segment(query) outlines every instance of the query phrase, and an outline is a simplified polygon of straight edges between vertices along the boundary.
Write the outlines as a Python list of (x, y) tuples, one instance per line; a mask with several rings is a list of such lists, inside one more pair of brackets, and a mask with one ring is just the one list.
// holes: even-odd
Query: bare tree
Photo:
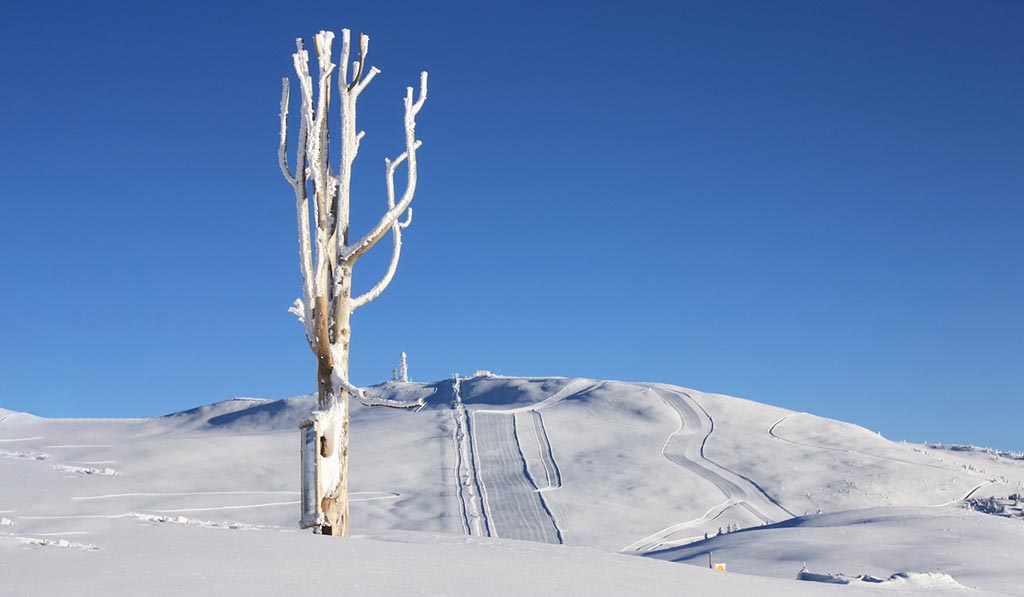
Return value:
[[(427, 95), (427, 73), (422, 71), (418, 98), (414, 100), (413, 87), (405, 89), (405, 150), (394, 159), (385, 159), (386, 211), (373, 228), (352, 243), (348, 232), (352, 167), (364, 132), (356, 132), (356, 103), (362, 93), (380, 70), (366, 67), (369, 37), (359, 34), (359, 59), (353, 62), (349, 75), (350, 31), (343, 28), (340, 66), (332, 63), (333, 32), (321, 31), (314, 38), (319, 69), (315, 95), (308, 54), (301, 39), (296, 40), (297, 50), (293, 57), (301, 98), (299, 121), (293, 170), (289, 165), (287, 153), (288, 145), (289, 80), (284, 77), (280, 113), (279, 167), (295, 193), (303, 295), (290, 310), (304, 324), (306, 339), (317, 359), (318, 409), (313, 415), (320, 431), (316, 476), (319, 518), (318, 531), (324, 534), (347, 536), (349, 524), (347, 483), (348, 455), (349, 395), (362, 399), (364, 394), (348, 381), (351, 312), (376, 299), (390, 283), (397, 268), (402, 245), (402, 230), (412, 222), (411, 204), (417, 184), (416, 153), (422, 142), (415, 138), (415, 119)], [(393, 239), (392, 258), (382, 278), (365, 293), (352, 297), (353, 265), (390, 231)], [(332, 96), (332, 78), (337, 68), (340, 115), (340, 156), (336, 171), (331, 163), (328, 118)], [(407, 172), (405, 190), (398, 199), (395, 194), (395, 172), (404, 162)]]

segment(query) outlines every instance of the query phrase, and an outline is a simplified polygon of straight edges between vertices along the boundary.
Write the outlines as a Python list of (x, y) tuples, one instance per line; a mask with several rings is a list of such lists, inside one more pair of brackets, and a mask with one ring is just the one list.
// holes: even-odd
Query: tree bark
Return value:
[(325, 298), (318, 298), (314, 310), (318, 367), (318, 401), (320, 410), (331, 413), (330, 419), (334, 424), (324, 431), (328, 437), (322, 438), (325, 449), (321, 456), (338, 460), (338, 483), (326, 492), (321, 504), (325, 522), (321, 527), (321, 534), (347, 537), (349, 532), (348, 489), (349, 416), (349, 394), (344, 388), (336, 387), (334, 375), (348, 379), (351, 302), (349, 296), (351, 292), (351, 268), (343, 265), (333, 272), (337, 278), (338, 294), (333, 300), (334, 314), (333, 328), (329, 326), (329, 319), (326, 315), (328, 302)]

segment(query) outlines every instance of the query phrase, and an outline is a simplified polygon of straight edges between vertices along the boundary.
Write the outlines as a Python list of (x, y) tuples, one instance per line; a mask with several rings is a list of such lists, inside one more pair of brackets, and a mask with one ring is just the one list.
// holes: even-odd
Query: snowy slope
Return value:
[(1024, 551), (1024, 523), (1011, 521), (961, 508), (946, 506), (937, 508), (876, 508), (802, 517), (775, 525), (727, 534), (694, 544), (651, 553), (649, 557), (672, 561), (705, 564), (710, 550), (715, 560), (727, 562), (729, 567), (753, 574), (786, 577), (806, 563), (811, 571), (818, 574), (868, 575), (885, 579), (899, 570), (948, 575), (966, 587), (979, 587), (1011, 595), (1024, 595), (1024, 576), (1020, 571), (1021, 555)]
[[(782, 533), (803, 529), (790, 552), (815, 556), (814, 545), (835, 540), (820, 529), (870, 528), (850, 517), (829, 525), (793, 516), (864, 508), (940, 506), (971, 495), (1009, 495), (1024, 481), (1024, 461), (1005, 456), (894, 443), (859, 427), (743, 400), (665, 385), (557, 378), (480, 377), (427, 383), (388, 383), (367, 391), (372, 401), (415, 408), (353, 407), (351, 477), (353, 533), (374, 535), (363, 552), (387, 559), (387, 542), (430, 544), (431, 558), (416, 560), (434, 570), (442, 552), (463, 559), (480, 544), (454, 537), (470, 535), (527, 540), (488, 547), (524, 563), (551, 557), (541, 543), (558, 543), (698, 563), (709, 548), (728, 550), (730, 571), (793, 579), (805, 559), (812, 570), (876, 574), (945, 570), (986, 590), (1016, 592), (1021, 574), (992, 559), (984, 567), (970, 563), (985, 545), (1019, 554), (1011, 538), (1020, 532), (1021, 521), (974, 514), (980, 534), (961, 548), (913, 538), (938, 530), (908, 523), (893, 545), (913, 545), (916, 556), (900, 564), (884, 557), (875, 535), (849, 532), (859, 557), (846, 559), (775, 557), (762, 562), (754, 546), (781, 542)], [(139, 550), (140, 535), (164, 533), (182, 550), (198, 549), (230, 532), (265, 551), (288, 550), (291, 566), (312, 537), (294, 530), (298, 516), (298, 424), (313, 409), (312, 396), (280, 400), (236, 399), (147, 420), (51, 420), (0, 410), (0, 511), (0, 573), (50, 566), (120, 564)], [(674, 578), (678, 565), (570, 549), (572, 565), (621, 568), (623, 577)], [(693, 544), (728, 527), (751, 529)], [(961, 510), (928, 508), (960, 520)], [(906, 520), (936, 520), (899, 510)], [(588, 584), (590, 594), (620, 594)], [(441, 584), (437, 590), (451, 594), (455, 585)], [(331, 547), (346, 558), (350, 547)], [(659, 581), (642, 585), (656, 594)], [(533, 586), (525, 579), (508, 590)], [(153, 558), (173, 559), (174, 554), (161, 552)]]

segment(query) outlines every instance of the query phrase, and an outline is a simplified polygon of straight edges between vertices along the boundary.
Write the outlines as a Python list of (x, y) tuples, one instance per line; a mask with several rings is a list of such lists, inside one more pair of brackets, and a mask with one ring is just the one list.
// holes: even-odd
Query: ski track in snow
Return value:
[(685, 431), (685, 427), (694, 426), (705, 432), (698, 445), (696, 441), (700, 434), (689, 434), (685, 444), (677, 448), (671, 440), (663, 448), (663, 455), (677, 464), (694, 472), (716, 485), (727, 498), (746, 508), (763, 521), (769, 524), (791, 518), (795, 515), (786, 509), (760, 487), (757, 483), (745, 476), (720, 465), (706, 457), (705, 450), (708, 441), (714, 431), (714, 419), (689, 393), (653, 388), (679, 415), (684, 424), (673, 436)]
[[(453, 381), (453, 419), (455, 423), (454, 439), (457, 446), (458, 496), (466, 534), (529, 540), (550, 543), (563, 543), (563, 533), (541, 492), (561, 488), (561, 477), (539, 409), (550, 407), (568, 396), (578, 393), (584, 385), (597, 386), (594, 382), (575, 380), (542, 401), (530, 405), (507, 409), (475, 409), (469, 412), (461, 400), (460, 379)], [(522, 422), (525, 417), (529, 417), (529, 423)]]
[[(206, 507), (181, 508), (177, 509), (154, 509), (150, 511), (163, 514), (210, 511), (233, 510), (259, 508), (300, 504), (300, 500), (291, 500), (293, 501), (276, 502), (252, 504)], [(361, 501), (359, 500), (349, 500), (352, 501)]]
[(731, 507), (741, 507), (766, 524), (782, 521), (794, 516), (751, 479), (716, 463), (705, 456), (705, 447), (714, 430), (714, 418), (688, 393), (650, 385), (651, 390), (676, 412), (680, 419), (679, 426), (666, 440), (661, 449), (662, 455), (675, 464), (697, 475), (716, 486), (726, 496), (726, 501), (713, 507), (703, 516), (687, 522), (675, 524), (624, 547), (621, 551), (625, 553), (642, 553), (653, 550), (663, 545), (679, 544), (689, 539), (670, 541), (669, 537), (683, 529), (716, 519)]
[[(299, 495), (298, 491), (211, 491), (209, 492), (138, 492), (83, 496), (74, 496), (70, 499), (83, 501), (88, 500), (103, 500), (142, 497), (212, 496), (233, 495)], [(298, 500), (287, 501), (205, 507), (201, 506), (173, 509), (150, 509), (149, 511), (161, 514), (246, 509), (292, 505), (299, 504)], [(393, 499), (400, 497), (401, 493), (390, 491), (370, 491), (368, 492), (353, 492), (349, 493), (351, 502), (357, 502)]]
[[(915, 466), (925, 466), (948, 472), (951, 471), (960, 472), (956, 467), (945, 464), (933, 464), (874, 454), (867, 452), (819, 445), (810, 443), (793, 441), (777, 434), (777, 427), (793, 416), (806, 413), (791, 413), (776, 421), (767, 431), (768, 435), (775, 439), (799, 446), (808, 447), (822, 450), (835, 451), (907, 464)], [(995, 483), (995, 479), (982, 482), (967, 492), (963, 497), (927, 507), (943, 507), (963, 502), (967, 500), (982, 487)]]
[(483, 490), (488, 520), (493, 536), (557, 544), (562, 543), (562, 536), (551, 512), (530, 475), (523, 454), (514, 414), (501, 414), (472, 412), (472, 439), (475, 450), (480, 455), (478, 477)]
[[(300, 503), (299, 499), (286, 501), (233, 505), (168, 509), (147, 509), (151, 512), (162, 514), (173, 514), (191, 512), (234, 510), (296, 505)], [(401, 495), (396, 492), (352, 492), (350, 496), (350, 502), (357, 502), (394, 499)], [(248, 492), (207, 492), (198, 495), (219, 495), (244, 494)], [(249, 492), (250, 494), (259, 493), (285, 493), (294, 494), (298, 492)], [(155, 494), (159, 495), (176, 495), (174, 494)], [(188, 496), (197, 494), (184, 494)]]
[(994, 483), (994, 480), (990, 480), (982, 483), (978, 485), (973, 488), (963, 497), (959, 500), (956, 501), (961, 502), (968, 500), (974, 495), (973, 494), (983, 487)]
[(350, 498), (349, 502), (373, 501), (391, 499), (395, 499), (401, 496), (399, 492), (388, 491), (386, 492), (352, 492), (349, 494)]
[(731, 500), (727, 500), (712, 507), (702, 516), (693, 520), (673, 525), (643, 538), (620, 550), (621, 553), (645, 553), (671, 547), (687, 544), (698, 539), (703, 539), (703, 535), (674, 539), (669, 538), (685, 529), (713, 521), (717, 519), (736, 504)]
[(71, 498), (74, 500), (91, 500), (108, 499), (128, 497), (151, 497), (174, 496), (195, 496), (218, 495), (238, 495), (277, 494), (298, 495), (299, 491), (213, 491), (211, 492), (138, 492), (84, 496), (76, 496)]
[(939, 508), (956, 504), (959, 504), (968, 500), (979, 490), (983, 487), (995, 483), (995, 480), (988, 480), (977, 485), (968, 491), (963, 497), (939, 504), (928, 506), (927, 507)]
[(12, 438), (0, 438), (0, 443), (5, 442), (15, 442), (37, 440), (44, 438), (41, 436), (34, 436), (36, 437)]
[(434, 392), (422, 400), (422, 404), (415, 408), (414, 412), (418, 412), (422, 410), (432, 398), (437, 397), (440, 393), (440, 383), (434, 387)]
[(477, 475), (476, 452), (471, 443), (470, 421), (461, 397), (460, 388), (460, 380), (457, 376), (453, 381), (453, 404), (452, 415), (454, 423), (453, 438), (456, 448), (456, 477), (457, 495), (465, 533), (472, 536), (491, 536), (481, 490)]
[[(554, 458), (553, 453), (541, 413), (535, 410), (525, 414), (521, 413), (514, 414), (517, 430), (525, 428), (525, 431), (517, 431), (526, 464), (526, 470), (538, 491), (547, 491), (560, 488), (562, 484), (560, 471)], [(522, 437), (528, 437), (527, 442), (537, 449), (533, 455), (530, 450), (523, 449)], [(537, 482), (543, 473), (543, 486)], [(527, 418), (529, 419), (529, 423), (522, 422)], [(538, 471), (536, 475), (532, 470)]]

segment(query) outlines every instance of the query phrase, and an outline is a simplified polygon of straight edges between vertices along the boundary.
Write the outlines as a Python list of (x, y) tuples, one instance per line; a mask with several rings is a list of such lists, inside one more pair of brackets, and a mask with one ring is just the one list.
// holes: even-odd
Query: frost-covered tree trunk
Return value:
[[(349, 242), (349, 214), (352, 166), (364, 134), (356, 131), (356, 100), (380, 70), (365, 67), (369, 36), (359, 35), (359, 57), (349, 73), (350, 31), (343, 29), (340, 65), (332, 63), (333, 32), (322, 31), (314, 37), (318, 69), (315, 86), (308, 54), (301, 39), (296, 40), (297, 50), (293, 57), (301, 99), (293, 170), (287, 157), (290, 80), (284, 79), (281, 99), (279, 160), (282, 172), (295, 191), (303, 295), (290, 309), (304, 325), (306, 338), (317, 360), (318, 410), (312, 414), (321, 433), (317, 475), (321, 534), (348, 536), (349, 521), (347, 484), (348, 460), (349, 394), (363, 399), (362, 391), (348, 381), (351, 312), (377, 298), (390, 283), (396, 271), (402, 244), (402, 230), (411, 224), (411, 205), (417, 182), (416, 151), (422, 143), (415, 138), (415, 119), (427, 96), (427, 73), (422, 71), (418, 98), (414, 100), (413, 87), (407, 87), (405, 99), (405, 150), (393, 160), (385, 159), (386, 211), (372, 229), (354, 242)], [(357, 297), (352, 296), (352, 276), (355, 263), (390, 231), (393, 239), (392, 258), (384, 275), (372, 288)], [(332, 97), (332, 80), (336, 69), (340, 118), (340, 155), (336, 170), (331, 163), (328, 119)], [(407, 170), (406, 183), (403, 194), (396, 199), (394, 180), (396, 170), (405, 162)]]

